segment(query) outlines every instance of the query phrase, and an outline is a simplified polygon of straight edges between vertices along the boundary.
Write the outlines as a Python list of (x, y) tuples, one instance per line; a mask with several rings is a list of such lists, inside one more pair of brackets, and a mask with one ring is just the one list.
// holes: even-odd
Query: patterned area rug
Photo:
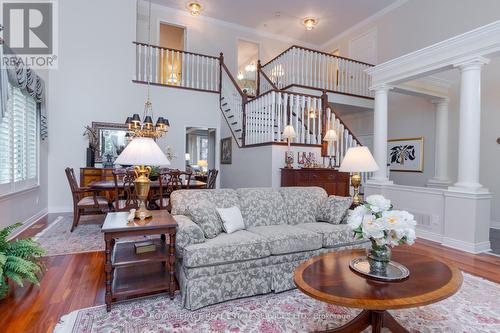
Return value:
[[(180, 333), (195, 332), (259, 332), (266, 333), (305, 332), (330, 329), (345, 323), (355, 316), (360, 310), (338, 307), (317, 301), (296, 290), (282, 293), (259, 296), (231, 301), (211, 306), (195, 311), (181, 309), (179, 293), (174, 301), (170, 301), (165, 295), (145, 298), (114, 304), (111, 312), (107, 313), (104, 306), (82, 309), (71, 313), (63, 317), (55, 329), (54, 333), (101, 332), (176, 332)], [(441, 333), (476, 332), (500, 332), (500, 285), (468, 274), (464, 274), (464, 282), (460, 291), (452, 297), (435, 304), (419, 308), (391, 311), (398, 321), (411, 332), (437, 332)]]
[[(101, 231), (101, 227), (105, 219), (105, 215), (94, 215), (82, 216), (77, 228), (72, 232), (70, 232), (72, 221), (72, 214), (64, 214), (56, 218), (49, 226), (33, 237), (47, 252), (46, 256), (51, 256), (90, 252), (105, 251), (104, 237)], [(148, 237), (137, 236), (120, 239), (118, 242), (123, 241), (138, 241)]]
[(104, 239), (101, 230), (101, 226), (104, 220), (105, 216), (82, 216), (81, 220), (77, 228), (72, 232), (70, 232), (72, 221), (72, 214), (65, 214), (58, 217), (45, 229), (32, 238), (37, 241), (47, 252), (47, 256), (61, 255), (66, 254), (101, 251), (104, 251)]

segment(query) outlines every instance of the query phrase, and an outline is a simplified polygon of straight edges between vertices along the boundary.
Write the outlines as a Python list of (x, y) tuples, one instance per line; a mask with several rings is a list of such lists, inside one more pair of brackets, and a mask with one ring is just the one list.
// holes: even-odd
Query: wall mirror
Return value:
[(118, 123), (92, 122), (92, 128), (97, 135), (99, 147), (99, 149), (96, 153), (95, 162), (100, 163), (113, 162), (116, 158), (123, 150), (129, 142), (129, 137), (127, 125)]

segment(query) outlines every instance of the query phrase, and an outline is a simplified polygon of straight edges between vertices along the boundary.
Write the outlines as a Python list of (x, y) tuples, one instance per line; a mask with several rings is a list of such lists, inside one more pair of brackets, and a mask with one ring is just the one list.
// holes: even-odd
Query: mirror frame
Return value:
[(118, 123), (96, 122), (92, 122), (92, 129), (94, 130), (97, 135), (98, 139), (99, 149), (97, 153), (96, 152), (95, 161), (97, 163), (102, 163), (102, 153), (100, 148), (101, 146), (101, 138), (100, 131), (103, 130), (117, 130), (128, 131), (128, 126), (125, 124)]

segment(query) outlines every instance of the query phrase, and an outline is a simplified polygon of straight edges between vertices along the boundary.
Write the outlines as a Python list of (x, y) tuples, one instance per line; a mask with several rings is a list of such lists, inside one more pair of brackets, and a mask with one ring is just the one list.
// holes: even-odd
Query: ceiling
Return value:
[[(310, 44), (321, 45), (337, 35), (388, 6), (399, 0), (265, 0), (254, 0), (250, 1), (234, 0), (199, 0), (203, 7), (202, 15), (237, 24), (264, 32), (283, 36)], [(185, 10), (189, 0), (151, 0), (155, 3), (167, 6), (172, 8)], [(319, 20), (318, 25), (311, 31), (306, 31), (302, 23), (303, 17), (313, 16)]]

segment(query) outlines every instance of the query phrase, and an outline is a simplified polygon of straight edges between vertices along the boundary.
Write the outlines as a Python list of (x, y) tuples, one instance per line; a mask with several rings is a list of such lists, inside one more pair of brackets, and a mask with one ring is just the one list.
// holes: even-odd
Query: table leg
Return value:
[(113, 243), (114, 243), (113, 239), (105, 239), (105, 272), (106, 276), (105, 281), (106, 288), (105, 299), (107, 313), (111, 311), (112, 293), (112, 278), (113, 280), (111, 256), (112, 255)]
[(170, 233), (169, 236), (169, 260), (168, 265), (169, 273), (170, 277), (169, 286), (170, 299), (173, 300), (174, 299), (175, 287), (175, 242), (176, 234), (174, 233)]
[(322, 331), (317, 331), (314, 333), (345, 333), (360, 332), (372, 325), (372, 333), (380, 333), (383, 327), (388, 328), (393, 333), (410, 333), (402, 326), (386, 311), (364, 310), (349, 322), (339, 327), (333, 329)]

